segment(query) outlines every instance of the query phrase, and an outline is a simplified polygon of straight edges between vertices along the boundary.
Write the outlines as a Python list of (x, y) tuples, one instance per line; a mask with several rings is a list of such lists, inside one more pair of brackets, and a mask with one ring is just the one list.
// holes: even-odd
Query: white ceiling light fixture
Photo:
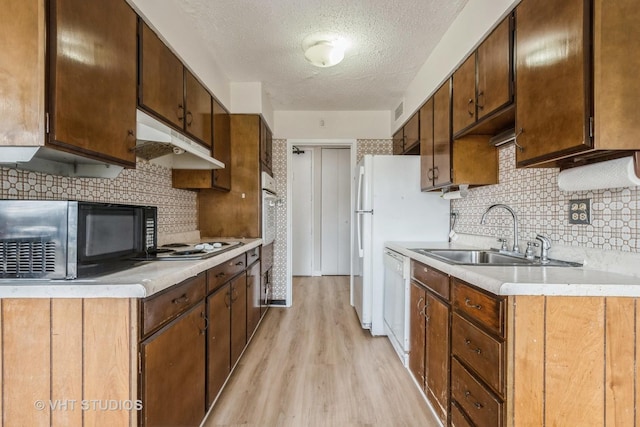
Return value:
[(320, 41), (306, 49), (305, 54), (305, 58), (313, 65), (319, 67), (329, 67), (339, 64), (344, 58), (344, 54), (345, 52), (344, 47), (329, 41)]
[(334, 66), (341, 62), (344, 58), (347, 43), (345, 39), (335, 34), (325, 32), (323, 33), (316, 33), (306, 37), (302, 45), (305, 56), (308, 62), (315, 66), (324, 68)]

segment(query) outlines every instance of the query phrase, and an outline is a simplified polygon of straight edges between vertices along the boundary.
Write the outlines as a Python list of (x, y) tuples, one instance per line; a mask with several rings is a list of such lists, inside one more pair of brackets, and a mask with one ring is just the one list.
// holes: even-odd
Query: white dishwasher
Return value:
[(384, 252), (384, 327), (388, 337), (403, 363), (406, 366), (408, 362), (409, 342), (409, 318), (410, 284), (410, 258), (385, 247)]

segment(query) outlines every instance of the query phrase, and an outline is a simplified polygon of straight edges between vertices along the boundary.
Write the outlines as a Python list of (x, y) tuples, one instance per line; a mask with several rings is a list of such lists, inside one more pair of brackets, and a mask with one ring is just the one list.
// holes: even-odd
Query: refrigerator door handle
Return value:
[(358, 180), (357, 192), (356, 205), (356, 213), (357, 213), (361, 211), (363, 206), (361, 205), (363, 204), (362, 199), (362, 191), (364, 176), (364, 167), (361, 166), (359, 169)]
[(357, 212), (357, 232), (358, 250), (358, 254), (361, 259), (364, 255), (362, 237), (361, 218), (361, 214)]

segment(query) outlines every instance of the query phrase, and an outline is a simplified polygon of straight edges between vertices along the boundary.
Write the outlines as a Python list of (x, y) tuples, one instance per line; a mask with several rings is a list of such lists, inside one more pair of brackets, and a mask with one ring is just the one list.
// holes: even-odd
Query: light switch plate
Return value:
[(591, 224), (591, 199), (574, 199), (569, 201), (569, 224), (576, 224), (580, 225)]

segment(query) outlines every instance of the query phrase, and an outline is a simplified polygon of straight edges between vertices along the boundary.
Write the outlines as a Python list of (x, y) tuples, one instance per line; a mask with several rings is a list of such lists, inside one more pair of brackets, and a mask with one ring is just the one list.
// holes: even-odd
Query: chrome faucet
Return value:
[(510, 207), (504, 204), (494, 204), (489, 206), (486, 210), (482, 216), (480, 223), (483, 224), (485, 223), (486, 216), (492, 209), (497, 208), (502, 208), (508, 211), (512, 215), (513, 221), (513, 236), (514, 234), (513, 248), (512, 249), (514, 253), (519, 253), (518, 228), (518, 223), (517, 216), (514, 210)]
[(548, 254), (549, 250), (551, 247), (551, 242), (549, 238), (539, 234), (537, 234), (535, 238), (535, 239), (540, 241), (541, 242), (540, 247), (541, 247), (540, 254), (540, 261), (543, 265), (549, 262)]

